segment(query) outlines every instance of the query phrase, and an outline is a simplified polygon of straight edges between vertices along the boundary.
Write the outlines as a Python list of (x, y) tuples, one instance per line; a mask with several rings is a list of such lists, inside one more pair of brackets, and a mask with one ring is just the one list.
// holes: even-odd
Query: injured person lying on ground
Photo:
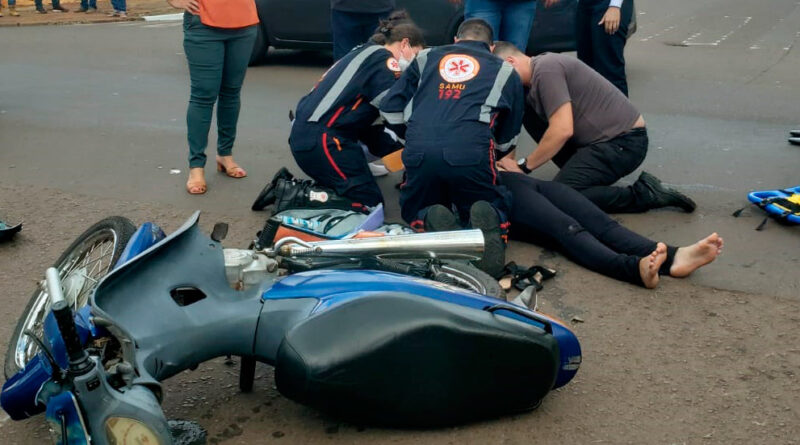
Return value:
[(714, 233), (689, 246), (676, 247), (649, 239), (626, 228), (610, 217), (580, 193), (561, 183), (536, 179), (523, 174), (511, 172), (499, 172), (503, 183), (510, 191), (513, 198), (513, 205), (509, 214), (511, 239), (528, 242), (559, 250), (577, 263), (591, 270), (616, 279), (652, 289), (658, 286), (660, 275), (667, 275), (678, 278), (686, 277), (699, 268), (712, 262), (720, 255), (723, 247), (723, 238)]

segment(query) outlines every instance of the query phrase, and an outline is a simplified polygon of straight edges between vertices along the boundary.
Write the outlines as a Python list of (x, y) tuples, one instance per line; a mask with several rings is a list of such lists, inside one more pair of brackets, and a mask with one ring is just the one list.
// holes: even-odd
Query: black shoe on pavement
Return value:
[(437, 204), (430, 207), (427, 212), (424, 219), (424, 228), (426, 232), (437, 232), (458, 230), (463, 229), (459, 225), (456, 217), (451, 210), (440, 204)]
[(790, 133), (791, 136), (794, 137), (800, 137), (800, 130), (791, 130)]
[(642, 172), (637, 181), (643, 184), (650, 192), (652, 196), (654, 204), (652, 208), (656, 208), (672, 206), (680, 208), (689, 213), (693, 212), (696, 208), (696, 204), (692, 199), (676, 190), (664, 186), (658, 178), (653, 175), (646, 172)]
[(52, 8), (53, 12), (61, 12), (65, 13), (70, 11), (69, 10), (59, 5), (60, 6), (55, 6)]
[(800, 137), (793, 137), (788, 139), (788, 142), (794, 145), (800, 145)]
[(42, 14), (46, 14), (47, 12), (48, 11), (43, 8), (38, 8), (36, 9), (38, 13)]
[(484, 252), (481, 260), (474, 264), (479, 268), (493, 277), (497, 278), (502, 274), (505, 263), (505, 243), (501, 236), (500, 219), (496, 210), (487, 201), (478, 201), (473, 204), (470, 210), (470, 223), (472, 228), (482, 230), (484, 237)]
[(73, 12), (80, 13), (86, 13), (88, 10), (88, 8), (85, 8), (81, 7), (76, 10)]

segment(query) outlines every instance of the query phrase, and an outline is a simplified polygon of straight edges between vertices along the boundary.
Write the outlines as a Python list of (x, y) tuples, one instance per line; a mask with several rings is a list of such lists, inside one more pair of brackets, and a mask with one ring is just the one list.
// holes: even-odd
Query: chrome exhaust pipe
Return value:
[(413, 234), (367, 238), (323, 241), (300, 244), (285, 244), (279, 247), (280, 256), (291, 257), (324, 256), (358, 256), (363, 255), (411, 258), (426, 258), (435, 257), (442, 258), (477, 259), (481, 257), (484, 247), (484, 238), (480, 229)]

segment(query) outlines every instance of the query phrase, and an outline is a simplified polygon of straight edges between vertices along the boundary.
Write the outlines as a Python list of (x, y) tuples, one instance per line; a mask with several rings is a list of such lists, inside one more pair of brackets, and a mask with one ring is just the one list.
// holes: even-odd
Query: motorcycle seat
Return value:
[(305, 320), (287, 332), (280, 345), (276, 361), (276, 383), (280, 392), (291, 399), (354, 421), (394, 426), (427, 426), (444, 425), (528, 410), (536, 407), (553, 385), (557, 371), (559, 353), (556, 340), (540, 328), (482, 310), (397, 292), (385, 292), (349, 301)]

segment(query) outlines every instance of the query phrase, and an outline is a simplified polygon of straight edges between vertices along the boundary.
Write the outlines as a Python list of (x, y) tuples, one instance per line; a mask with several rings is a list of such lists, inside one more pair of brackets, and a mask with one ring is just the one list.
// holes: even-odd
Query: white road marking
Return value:
[[(688, 38), (682, 42), (683, 45), (688, 46), (717, 46), (731, 36), (736, 32), (748, 24), (752, 19), (752, 17), (745, 17), (743, 21), (737, 26), (714, 41), (712, 42), (692, 42), (703, 33), (698, 32)], [(727, 19), (731, 16), (723, 16)]]

